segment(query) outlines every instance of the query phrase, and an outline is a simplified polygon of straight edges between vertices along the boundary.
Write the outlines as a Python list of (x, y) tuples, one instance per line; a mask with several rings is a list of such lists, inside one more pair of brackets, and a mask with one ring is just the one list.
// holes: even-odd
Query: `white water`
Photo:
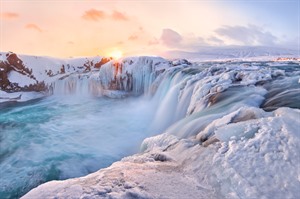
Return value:
[[(153, 67), (153, 63), (144, 58), (135, 63), (121, 69), (109, 64), (102, 68), (99, 73), (81, 74), (74, 74), (62, 80), (57, 81), (53, 86), (55, 95), (37, 102), (31, 102), (22, 106), (8, 108), (1, 110), (0, 118), (1, 140), (2, 145), (0, 170), (4, 172), (4, 177), (1, 181), (2, 189), (0, 193), (3, 198), (8, 198), (20, 196), (41, 183), (54, 179), (63, 179), (85, 175), (107, 166), (113, 162), (127, 155), (138, 152), (139, 146), (144, 138), (164, 132), (168, 128), (167, 132), (179, 138), (187, 138), (194, 136), (199, 140), (208, 140), (219, 126), (223, 127), (241, 112), (241, 115), (260, 107), (267, 93), (266, 88), (254, 85), (260, 81), (272, 81), (272, 71), (268, 68), (260, 67), (256, 65), (244, 67), (237, 65), (215, 65), (208, 67), (197, 66), (188, 68), (184, 65), (170, 67), (163, 72), (157, 74)], [(95, 96), (109, 96), (115, 98), (123, 98), (130, 95), (139, 95), (143, 93), (152, 99), (145, 97), (119, 99), (95, 98)], [(217, 135), (222, 139), (229, 139), (227, 135)], [(139, 68), (139, 64), (144, 64), (142, 68)], [(224, 120), (222, 117), (229, 114)], [(217, 100), (213, 101), (214, 96)]]
[(62, 97), (58, 96), (49, 97), (38, 101), (10, 107), (0, 110), (1, 151), (0, 155), (1, 159), (0, 167), (1, 175), (1, 179), (0, 198), (14, 198), (23, 194), (43, 182), (56, 179), (64, 179), (82, 176), (107, 166), (125, 156), (138, 152), (140, 144), (144, 138), (154, 135), (148, 131), (154, 109), (149, 109), (148, 102), (141, 99), (137, 99), (129, 98), (121, 100), (117, 100), (105, 98), (77, 97), (71, 95)]

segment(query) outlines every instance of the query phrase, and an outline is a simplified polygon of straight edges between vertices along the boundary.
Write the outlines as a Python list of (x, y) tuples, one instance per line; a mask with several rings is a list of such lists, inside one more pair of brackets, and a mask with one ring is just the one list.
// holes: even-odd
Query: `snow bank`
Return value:
[(0, 103), (7, 102), (23, 102), (35, 99), (41, 98), (47, 96), (46, 94), (38, 92), (19, 92), (9, 93), (0, 90)]

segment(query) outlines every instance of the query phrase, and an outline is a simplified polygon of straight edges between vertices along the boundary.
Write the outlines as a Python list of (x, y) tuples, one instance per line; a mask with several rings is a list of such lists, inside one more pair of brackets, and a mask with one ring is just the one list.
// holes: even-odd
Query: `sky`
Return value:
[(109, 0), (0, 0), (0, 51), (11, 51), (22, 54), (62, 57), (92, 56), (99, 55), (109, 56), (115, 53), (126, 55), (157, 55), (165, 51), (176, 50), (194, 52), (204, 47), (219, 47), (236, 45), (241, 46), (271, 46), (299, 49), (300, 21), (299, 17), (300, 1), (296, 0), (171, 0), (125, 0), (121, 1)]

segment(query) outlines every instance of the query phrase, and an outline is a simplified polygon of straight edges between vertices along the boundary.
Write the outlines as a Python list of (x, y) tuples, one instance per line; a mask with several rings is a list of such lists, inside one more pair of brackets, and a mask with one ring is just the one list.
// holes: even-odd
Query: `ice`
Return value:
[(150, 86), (155, 79), (159, 70), (163, 70), (170, 66), (169, 62), (161, 58), (155, 57), (130, 57), (118, 60), (111, 61), (101, 66), (100, 71), (95, 71), (87, 72), (83, 74), (78, 72), (66, 75), (53, 82), (51, 86), (54, 94), (67, 94), (82, 95), (105, 96), (113, 98), (122, 98), (131, 95), (140, 95), (144, 93), (146, 94), (149, 92)]
[(0, 103), (7, 102), (23, 102), (35, 99), (38, 99), (47, 96), (45, 93), (35, 92), (19, 92), (9, 93), (0, 90)]
[(132, 91), (136, 95), (144, 93), (148, 93), (150, 86), (156, 77), (156, 73), (160, 70), (163, 70), (171, 65), (165, 60), (161, 58), (157, 57), (129, 57), (119, 60), (110, 62), (102, 66), (99, 73), (99, 77), (100, 85), (106, 90), (117, 90)]
[[(300, 164), (297, 155), (299, 148), (295, 143), (299, 142), (299, 131), (296, 129), (299, 124), (299, 110), (295, 110), (282, 108), (275, 111), (273, 116), (242, 123), (241, 126), (252, 125), (256, 125), (257, 131), (255, 135), (252, 139), (243, 139), (239, 141), (234, 140), (228, 141), (228, 151), (222, 156), (217, 153), (216, 159), (223, 167), (229, 169), (222, 172), (218, 172), (220, 176), (228, 174), (234, 176), (231, 181), (231, 188), (236, 187), (236, 191), (240, 197), (247, 198), (257, 197), (260, 193), (260, 197), (271, 198), (296, 198), (299, 193), (297, 189), (299, 182), (296, 177), (299, 171), (295, 168)], [(219, 129), (220, 133), (226, 133), (228, 129)], [(231, 190), (223, 190), (228, 194)], [(230, 171), (231, 167), (234, 170)]]
[[(100, 192), (99, 198), (108, 198), (114, 196), (118, 198), (127, 198), (129, 193), (134, 193), (137, 197), (154, 198), (183, 198), (187, 197), (192, 198), (297, 198), (299, 191), (299, 158), (298, 158), (300, 135), (298, 130), (300, 111), (282, 107), (270, 115), (266, 112), (266, 117), (241, 122), (242, 125), (256, 122), (260, 129), (250, 138), (229, 140), (221, 143), (212, 144), (207, 147), (203, 147), (195, 142), (186, 140), (178, 140), (172, 136), (164, 134), (151, 138), (147, 138), (143, 143), (150, 147), (144, 153), (125, 158), (121, 161), (115, 163), (110, 167), (99, 171), (83, 178), (72, 179), (61, 182), (51, 182), (34, 189), (22, 198), (72, 197), (74, 185), (80, 186), (80, 196), (91, 197)], [(168, 157), (165, 161), (155, 161), (155, 154)], [(228, 128), (222, 128), (219, 132), (227, 133)]]
[(288, 77), (284, 77), (281, 79), (276, 80), (271, 82), (271, 83), (265, 85), (265, 87), (268, 91), (266, 98), (262, 107), (266, 110), (271, 111), (269, 110), (274, 110), (280, 107), (285, 107), (300, 108), (300, 94), (299, 96), (300, 91), (298, 79), (299, 77), (297, 74), (296, 76)]
[[(42, 132), (54, 131), (56, 134), (39, 135), (49, 138), (42, 142), (48, 152), (36, 153), (40, 141), (34, 136), (28, 151), (21, 149), (17, 158), (30, 156), (36, 161), (45, 158), (42, 154), (46, 154), (47, 160), (55, 161), (54, 166), (43, 165), (44, 170), (33, 172), (25, 169), (32, 177), (28, 184), (39, 185), (38, 181), (45, 178), (39, 173), (49, 172), (56, 179), (63, 179), (90, 174), (84, 177), (46, 183), (30, 191), (24, 198), (182, 198), (298, 198), (300, 184), (299, 161), (300, 141), (299, 128), (300, 124), (299, 97), (299, 64), (295, 62), (281, 64), (257, 61), (253, 62), (214, 62), (192, 63), (182, 60), (169, 61), (158, 57), (131, 57), (108, 62), (95, 71), (85, 71), (79, 66), (86, 62), (74, 59), (67, 74), (59, 74), (49, 81), (53, 88), (54, 98), (61, 97), (54, 117), (48, 121), (37, 121), (41, 124), (32, 129)], [(106, 168), (99, 170), (101, 160), (107, 159), (100, 154), (111, 154), (123, 159)], [(108, 129), (107, 138), (95, 136), (100, 129)], [(123, 152), (129, 150), (136, 153), (140, 147), (142, 152), (125, 158)], [(113, 100), (108, 104), (94, 107), (95, 103), (102, 103), (102, 100)], [(25, 114), (20, 116), (29, 124), (30, 119)], [(27, 108), (21, 107), (19, 111), (25, 113)], [(60, 114), (65, 114), (67, 119), (59, 118)], [(58, 154), (64, 161), (56, 161)], [(18, 111), (10, 113), (12, 119)], [(46, 119), (39, 114), (38, 120)], [(65, 137), (72, 134), (70, 140)], [(132, 104), (125, 100), (133, 100)], [(105, 106), (109, 110), (101, 110)]]

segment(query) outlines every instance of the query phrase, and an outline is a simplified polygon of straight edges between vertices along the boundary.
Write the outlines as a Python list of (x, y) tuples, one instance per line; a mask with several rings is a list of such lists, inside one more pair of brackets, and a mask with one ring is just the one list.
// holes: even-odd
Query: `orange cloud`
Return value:
[(112, 17), (114, 20), (125, 21), (129, 20), (127, 16), (126, 15), (122, 13), (117, 11), (113, 11), (112, 16)]
[(25, 27), (26, 29), (30, 29), (35, 30), (39, 32), (42, 32), (42, 30), (38, 25), (30, 23), (31, 24), (27, 24)]
[(136, 34), (129, 36), (128, 40), (133, 41), (138, 39), (138, 35), (134, 35)]
[(19, 14), (18, 13), (10, 12), (3, 12), (5, 13), (1, 13), (0, 16), (1, 19), (15, 19), (19, 17)]
[(93, 9), (91, 9), (87, 11), (86, 10), (83, 16), (82, 17), (83, 19), (93, 21), (98, 21), (100, 19), (104, 19), (106, 16), (104, 12), (99, 10)]

